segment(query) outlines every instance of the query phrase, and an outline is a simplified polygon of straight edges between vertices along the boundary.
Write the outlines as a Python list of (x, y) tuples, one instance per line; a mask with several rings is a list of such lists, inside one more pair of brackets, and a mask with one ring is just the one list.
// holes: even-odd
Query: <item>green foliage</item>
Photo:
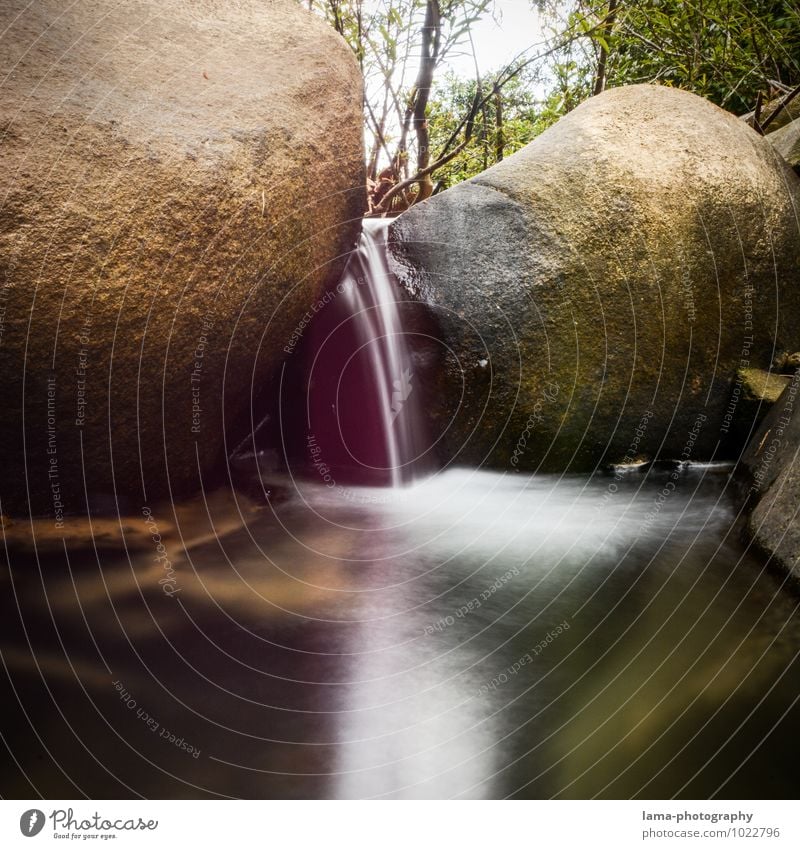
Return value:
[(598, 5), (587, 0), (576, 0), (564, 28), (554, 24), (555, 37), (571, 36), (574, 40), (563, 52), (579, 65), (576, 83), (579, 88), (589, 88), (596, 75), (600, 53), (604, 48), (608, 57), (605, 85), (612, 86), (646, 83), (660, 83), (692, 91), (737, 114), (751, 110), (758, 92), (768, 93), (773, 81), (792, 86), (800, 82), (800, 6), (793, 0), (621, 0), (610, 26), (603, 26), (612, 5), (607, 2)]
[[(408, 113), (419, 93), (415, 88), (425, 14), (430, 0), (309, 0), (309, 6), (325, 16), (349, 43), (363, 68), (366, 84), (365, 122), (367, 127), (369, 176), (375, 182), (382, 168), (393, 162), (395, 183), (408, 177), (416, 158), (414, 146), (428, 132), (431, 163), (442, 161), (432, 176), (438, 190), (469, 178), (514, 152), (592, 94), (609, 87), (639, 83), (657, 83), (687, 89), (739, 115), (751, 110), (759, 93), (769, 96), (800, 84), (800, 0), (529, 0), (547, 20), (547, 48), (478, 80), (436, 75), (425, 110), (428, 125), (417, 135), (409, 131)], [(475, 23), (493, 11), (494, 0), (438, 0), (442, 39), (434, 62), (438, 70), (454, 47), (468, 45)]]
[[(435, 172), (441, 190), (482, 172), (501, 157), (508, 156), (528, 143), (547, 126), (542, 124), (543, 104), (537, 102), (533, 93), (535, 88), (532, 78), (530, 71), (511, 80), (500, 92), (499, 117), (497, 96), (491, 96), (475, 116), (470, 140), (461, 154)], [(449, 73), (435, 89), (431, 100), (429, 121), (431, 142), (434, 151), (442, 150), (464, 116), (468, 113), (478, 94), (477, 80), (463, 80)], [(481, 83), (480, 101), (492, 90), (497, 74), (493, 74)]]

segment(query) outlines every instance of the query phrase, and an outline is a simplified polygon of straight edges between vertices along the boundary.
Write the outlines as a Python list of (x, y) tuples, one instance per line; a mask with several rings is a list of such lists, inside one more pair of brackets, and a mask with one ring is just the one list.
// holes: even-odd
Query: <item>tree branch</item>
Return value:
[(396, 184), (389, 190), (378, 205), (373, 210), (375, 214), (381, 214), (389, 211), (390, 206), (387, 206), (395, 196), (406, 189), (430, 176), (432, 173), (445, 165), (457, 156), (468, 145), (468, 140), (465, 140), (456, 148), (448, 154), (438, 159), (419, 171), (411, 177)]

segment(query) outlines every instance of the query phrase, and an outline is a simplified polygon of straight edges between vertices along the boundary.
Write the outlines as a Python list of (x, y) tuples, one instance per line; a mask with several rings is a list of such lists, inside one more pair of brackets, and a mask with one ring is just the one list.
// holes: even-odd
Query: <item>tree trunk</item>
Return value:
[(597, 69), (593, 90), (593, 95), (597, 95), (603, 92), (606, 84), (608, 57), (608, 51), (606, 48), (612, 32), (616, 17), (618, 6), (618, 0), (609, 0), (607, 16), (601, 31), (605, 44), (601, 43)]
[(494, 95), (495, 117), (495, 158), (496, 162), (502, 161), (504, 157), (504, 149), (505, 143), (503, 121), (503, 112), (502, 95), (499, 89), (495, 89)]
[[(419, 70), (415, 87), (416, 94), (414, 102), (412, 124), (417, 139), (417, 172), (424, 172), (430, 162), (430, 145), (428, 125), (426, 113), (440, 48), (441, 30), (441, 14), (438, 0), (427, 0), (425, 20), (422, 31), (422, 46)], [(429, 173), (419, 183), (418, 199), (423, 199), (430, 196), (433, 186)]]

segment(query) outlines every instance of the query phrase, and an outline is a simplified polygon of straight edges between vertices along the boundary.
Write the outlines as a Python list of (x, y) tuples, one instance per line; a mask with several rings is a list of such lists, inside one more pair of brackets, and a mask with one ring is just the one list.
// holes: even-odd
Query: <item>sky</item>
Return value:
[[(542, 31), (538, 13), (532, 8), (529, 0), (496, 0), (495, 21), (488, 17), (477, 23), (472, 29), (473, 39), (481, 75), (506, 64), (520, 53), (542, 40)], [(450, 56), (443, 66), (460, 76), (474, 78), (474, 63), (468, 43), (466, 49), (459, 54)]]

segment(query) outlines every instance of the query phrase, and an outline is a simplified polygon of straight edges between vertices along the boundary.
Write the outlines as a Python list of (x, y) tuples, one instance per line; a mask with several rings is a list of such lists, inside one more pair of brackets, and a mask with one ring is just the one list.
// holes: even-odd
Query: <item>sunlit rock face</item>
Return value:
[(602, 462), (629, 462), (640, 456), (695, 460), (737, 452), (732, 425), (744, 440), (752, 428), (742, 426), (736, 378), (738, 368), (770, 368), (777, 353), (797, 350), (800, 333), (798, 206), (800, 182), (767, 142), (742, 121), (690, 93), (654, 86), (631, 86), (591, 98), (518, 153), (475, 178), (412, 208), (394, 223), (390, 236), (395, 272), (438, 323), (439, 377), (429, 415), (447, 458), (510, 469), (587, 470)]
[(0, 278), (3, 312), (0, 433), (4, 462), (0, 495), (4, 512), (81, 513), (89, 494), (107, 493), (112, 510), (118, 496), (148, 500), (198, 489), (223, 455), (226, 429), (247, 414), (249, 400), (274, 370), (303, 317), (330, 278), (335, 279), (356, 236), (364, 202), (361, 75), (352, 55), (339, 35), (295, 2), (252, 0), (174, 2), (97, 0), (91, 3), (9, 0), (0, 9), (0, 135), (1, 139)]

